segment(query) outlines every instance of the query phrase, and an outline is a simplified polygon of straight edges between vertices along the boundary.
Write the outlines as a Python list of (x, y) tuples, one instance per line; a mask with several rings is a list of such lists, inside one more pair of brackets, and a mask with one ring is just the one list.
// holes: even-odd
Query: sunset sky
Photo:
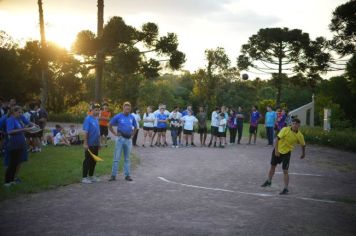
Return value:
[[(260, 28), (271, 27), (279, 27), (298, 28), (310, 34), (312, 39), (318, 36), (331, 37), (328, 27), (331, 19), (332, 11), (339, 5), (348, 1), (346, 0), (231, 0), (182, 0), (178, 1), (168, 0), (105, 0), (104, 17), (106, 22), (111, 16), (122, 16), (127, 24), (139, 27), (146, 22), (153, 22), (158, 24), (161, 36), (169, 31), (177, 33), (179, 40), (179, 49), (186, 54), (187, 61), (183, 69), (194, 71), (205, 66), (204, 53), (205, 49), (224, 47), (232, 62), (232, 65), (236, 65), (236, 60), (242, 44), (246, 43), (251, 35), (256, 33)], [(55, 42), (69, 49), (78, 31), (89, 29), (96, 33), (97, 8), (95, 0), (43, 0), (47, 39)], [(0, 30), (4, 30), (16, 40), (39, 39), (38, 12), (37, 0), (0, 0)]]

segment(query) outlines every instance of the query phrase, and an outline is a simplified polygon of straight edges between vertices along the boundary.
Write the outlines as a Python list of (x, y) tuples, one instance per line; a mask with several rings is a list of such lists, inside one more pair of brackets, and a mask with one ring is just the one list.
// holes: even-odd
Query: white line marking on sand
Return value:
[[(202, 187), (204, 186), (191, 185), (177, 182), (169, 180), (163, 177), (156, 177), (159, 179), (165, 182), (169, 183), (183, 186), (188, 187), (201, 189), (217, 191), (233, 193), (236, 193), (248, 195), (263, 197), (277, 197), (278, 199), (278, 195), (262, 193), (253, 193), (238, 191), (229, 190), (225, 189), (218, 188)], [(338, 203), (338, 202), (330, 200), (326, 200), (318, 199), (303, 197), (295, 197), (295, 199), (297, 199), (309, 201), (313, 201), (327, 203)]]
[[(299, 173), (295, 173), (291, 172), (293, 173), (289, 173), (289, 175), (295, 175), (308, 176), (312, 176), (321, 177), (324, 175), (315, 174), (311, 174)], [(283, 174), (283, 172), (274, 172), (277, 174)]]

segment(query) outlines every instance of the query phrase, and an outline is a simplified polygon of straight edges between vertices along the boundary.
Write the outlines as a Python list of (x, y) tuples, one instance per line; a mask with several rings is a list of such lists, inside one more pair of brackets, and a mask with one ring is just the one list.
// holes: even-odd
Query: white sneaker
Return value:
[(88, 178), (82, 178), (82, 181), (80, 181), (84, 184), (89, 184), (94, 183)]
[(176, 147), (175, 145), (175, 148), (179, 148), (178, 144)]
[(100, 182), (100, 178), (99, 178), (95, 176), (91, 176), (90, 178), (89, 176), (89, 180), (93, 183), (98, 182)]

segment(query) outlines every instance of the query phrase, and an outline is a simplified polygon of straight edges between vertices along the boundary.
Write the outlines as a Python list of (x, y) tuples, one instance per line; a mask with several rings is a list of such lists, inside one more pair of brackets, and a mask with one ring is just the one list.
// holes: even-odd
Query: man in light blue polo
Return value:
[[(108, 181), (112, 181), (116, 180), (116, 176), (118, 171), (122, 150), (124, 155), (124, 170), (125, 180), (132, 181), (132, 179), (130, 176), (130, 154), (132, 146), (132, 137), (136, 131), (137, 127), (136, 121), (133, 115), (131, 115), (131, 105), (128, 101), (123, 104), (123, 112), (116, 115), (111, 119), (109, 125), (109, 129), (117, 138), (113, 162), (111, 178)], [(113, 128), (113, 125), (117, 127), (116, 132)]]
[(268, 145), (273, 145), (274, 133), (274, 125), (277, 119), (277, 115), (275, 111), (273, 111), (271, 106), (267, 106), (267, 111), (265, 115), (265, 124), (267, 137), (268, 141)]

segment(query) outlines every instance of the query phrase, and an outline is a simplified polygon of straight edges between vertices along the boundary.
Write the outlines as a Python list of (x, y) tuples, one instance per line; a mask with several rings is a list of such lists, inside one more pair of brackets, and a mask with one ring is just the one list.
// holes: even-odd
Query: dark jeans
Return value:
[(177, 142), (178, 133), (178, 129), (174, 128), (171, 129), (171, 134), (172, 138), (173, 146), (177, 146), (178, 145)]
[(235, 143), (236, 138), (237, 128), (229, 128), (230, 136), (230, 143)]
[(137, 129), (133, 137), (132, 138), (132, 142), (134, 146), (135, 146), (137, 142), (138, 132), (139, 134), (139, 129)]
[[(85, 150), (85, 158), (83, 162), (83, 178), (85, 178), (89, 176), (93, 176), (96, 164), (96, 162), (92, 157), (88, 151), (89, 150)], [(93, 154), (98, 155), (99, 146), (89, 146), (89, 149)]]
[(9, 164), (7, 170), (6, 168), (5, 177), (5, 183), (9, 183), (14, 181), (15, 176), (17, 167), (21, 162), (22, 157), (24, 150), (25, 152), (24, 148), (19, 149), (9, 150)]
[(266, 127), (266, 133), (268, 141), (268, 145), (273, 145), (274, 133), (274, 128), (272, 127)]
[(242, 135), (243, 129), (243, 124), (238, 124), (237, 127), (238, 139), (238, 143), (240, 143)]

